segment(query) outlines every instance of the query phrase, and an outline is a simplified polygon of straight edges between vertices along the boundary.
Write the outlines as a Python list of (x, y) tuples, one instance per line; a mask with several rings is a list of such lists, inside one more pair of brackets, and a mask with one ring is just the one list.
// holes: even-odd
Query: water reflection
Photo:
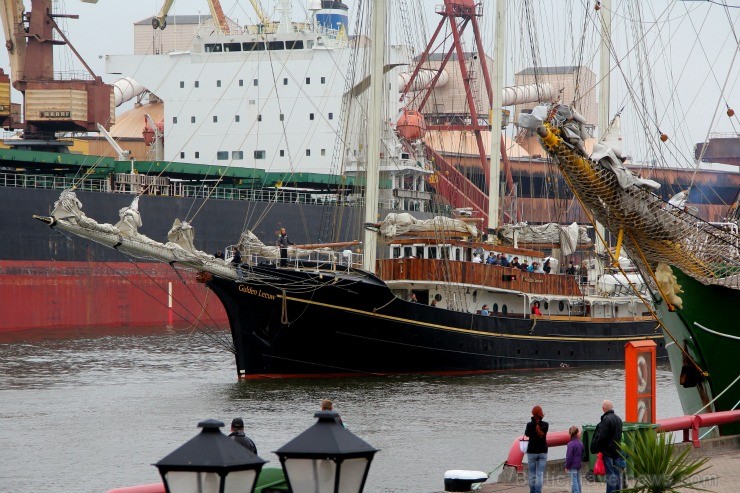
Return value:
[[(260, 455), (278, 468), (279, 462), (272, 452), (310, 426), (321, 399), (330, 397), (349, 428), (381, 451), (375, 456), (366, 491), (440, 491), (444, 470), (458, 468), (490, 471), (503, 462), (513, 438), (522, 432), (533, 404), (541, 404), (553, 431), (598, 421), (601, 400), (611, 398), (619, 411), (623, 409), (623, 369), (532, 371), (459, 377), (408, 376), (337, 379), (236, 381), (233, 355), (214, 345), (208, 338), (186, 331), (128, 329), (112, 331), (74, 331), (54, 334), (0, 335), (0, 461), (5, 467), (0, 479), (0, 491), (86, 492), (158, 481), (156, 469), (150, 465), (198, 433), (197, 421), (213, 417), (228, 423), (235, 415), (245, 418), (247, 434), (256, 442)], [(669, 371), (661, 366), (658, 375), (658, 417), (673, 416), (681, 413)], [(551, 457), (564, 456), (564, 451), (553, 449)]]

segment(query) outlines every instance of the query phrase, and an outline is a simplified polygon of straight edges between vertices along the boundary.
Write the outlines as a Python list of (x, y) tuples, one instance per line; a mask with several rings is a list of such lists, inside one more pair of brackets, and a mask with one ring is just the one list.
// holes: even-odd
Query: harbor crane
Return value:
[[(13, 146), (27, 148), (42, 148), (59, 151), (70, 144), (55, 139), (55, 132), (76, 132), (97, 131), (97, 123), (108, 129), (114, 121), (113, 87), (103, 82), (82, 58), (55, 21), (58, 17), (76, 19), (80, 16), (53, 12), (52, 0), (31, 0), (31, 10), (26, 12), (23, 0), (3, 0), (0, 13), (11, 69), (10, 77), (0, 74), (0, 119), (5, 127), (20, 128), (24, 130), (24, 139), (6, 142)], [(80, 76), (73, 74), (55, 75), (53, 62), (54, 46), (67, 45), (85, 68), (88, 73)], [(23, 94), (23, 122), (10, 121), (9, 114), (4, 111), (10, 108), (10, 84)], [(98, 0), (82, 0), (91, 4)]]
[[(219, 0), (208, 0), (209, 7), (211, 14), (216, 26), (221, 34), (229, 34), (230, 30), (227, 20), (222, 8)], [(173, 0), (165, 0), (158, 14), (152, 20), (152, 27), (155, 29), (165, 29), (167, 25), (166, 18), (170, 9), (175, 1)], [(253, 6), (256, 2), (253, 0)]]

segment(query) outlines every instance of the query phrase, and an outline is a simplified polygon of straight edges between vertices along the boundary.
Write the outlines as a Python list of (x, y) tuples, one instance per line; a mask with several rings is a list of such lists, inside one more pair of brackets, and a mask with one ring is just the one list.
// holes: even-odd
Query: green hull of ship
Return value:
[[(667, 309), (666, 303), (661, 301), (657, 306), (659, 316), (665, 327), (665, 335), (669, 357), (684, 412), (690, 414), (737, 409), (740, 398), (740, 384), (738, 380), (740, 364), (740, 291), (714, 285), (703, 285), (674, 267), (673, 272), (682, 290), (683, 307), (672, 312)], [(692, 373), (691, 364), (678, 348), (682, 345), (701, 368), (710, 374), (695, 385), (690, 386), (697, 375)], [(740, 424), (721, 426), (720, 431), (722, 435), (740, 434)]]

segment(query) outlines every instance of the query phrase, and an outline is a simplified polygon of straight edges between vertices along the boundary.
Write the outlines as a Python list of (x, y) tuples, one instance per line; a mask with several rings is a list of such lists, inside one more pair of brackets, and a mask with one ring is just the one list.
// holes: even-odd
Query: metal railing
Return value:
[[(318, 270), (345, 271), (351, 268), (361, 268), (363, 261), (363, 254), (349, 251), (340, 252), (330, 251), (306, 251), (296, 255), (290, 249), (288, 256), (283, 262), (278, 256), (268, 256), (246, 253), (241, 256), (241, 266), (246, 269), (256, 266), (264, 265), (281, 266), (285, 268), (290, 268), (298, 270), (306, 270), (313, 271)], [(232, 261), (234, 245), (226, 248), (225, 261)]]
[[(346, 207), (362, 207), (365, 201), (361, 199), (350, 200), (344, 199), (339, 199), (334, 195), (327, 195), (304, 192), (262, 189), (249, 189), (218, 187), (213, 187), (205, 185), (185, 185), (180, 182), (170, 182), (169, 186), (156, 186), (156, 193), (148, 193), (154, 190), (149, 188), (146, 194), (188, 198), (208, 198), (223, 200), (237, 200), (261, 202), (312, 204), (327, 204)], [(82, 179), (44, 175), (37, 175), (10, 173), (0, 173), (0, 187), (36, 188), (51, 189), (64, 189), (74, 187), (78, 190), (86, 191), (127, 194), (137, 193), (145, 186), (127, 183), (123, 183), (124, 187), (117, 187), (115, 183), (113, 190), (108, 179)], [(388, 207), (390, 204), (380, 203), (380, 207)]]

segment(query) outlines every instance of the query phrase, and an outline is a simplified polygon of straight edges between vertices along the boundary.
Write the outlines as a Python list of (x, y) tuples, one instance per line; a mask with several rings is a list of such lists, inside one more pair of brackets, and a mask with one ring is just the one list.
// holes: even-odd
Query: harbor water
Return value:
[[(596, 424), (602, 399), (613, 399), (617, 413), (624, 414), (624, 369), (524, 371), (460, 377), (408, 376), (295, 380), (237, 381), (233, 356), (202, 333), (186, 330), (122, 328), (101, 330), (0, 333), (0, 491), (33, 491), (37, 493), (103, 492), (112, 488), (160, 481), (154, 463), (198, 433), (197, 422), (212, 417), (228, 423), (235, 416), (244, 417), (247, 435), (255, 441), (260, 457), (270, 461), (267, 466), (280, 467), (274, 451), (314, 423), (321, 398), (331, 398), (349, 429), (380, 450), (373, 462), (365, 492), (429, 492), (443, 490), (443, 473), (449, 469), (499, 470), (515, 437), (523, 432), (533, 404), (542, 405), (551, 430), (567, 430), (570, 425)], [(658, 418), (682, 414), (668, 366), (658, 368)], [(564, 448), (551, 448), (550, 458), (564, 458)]]

